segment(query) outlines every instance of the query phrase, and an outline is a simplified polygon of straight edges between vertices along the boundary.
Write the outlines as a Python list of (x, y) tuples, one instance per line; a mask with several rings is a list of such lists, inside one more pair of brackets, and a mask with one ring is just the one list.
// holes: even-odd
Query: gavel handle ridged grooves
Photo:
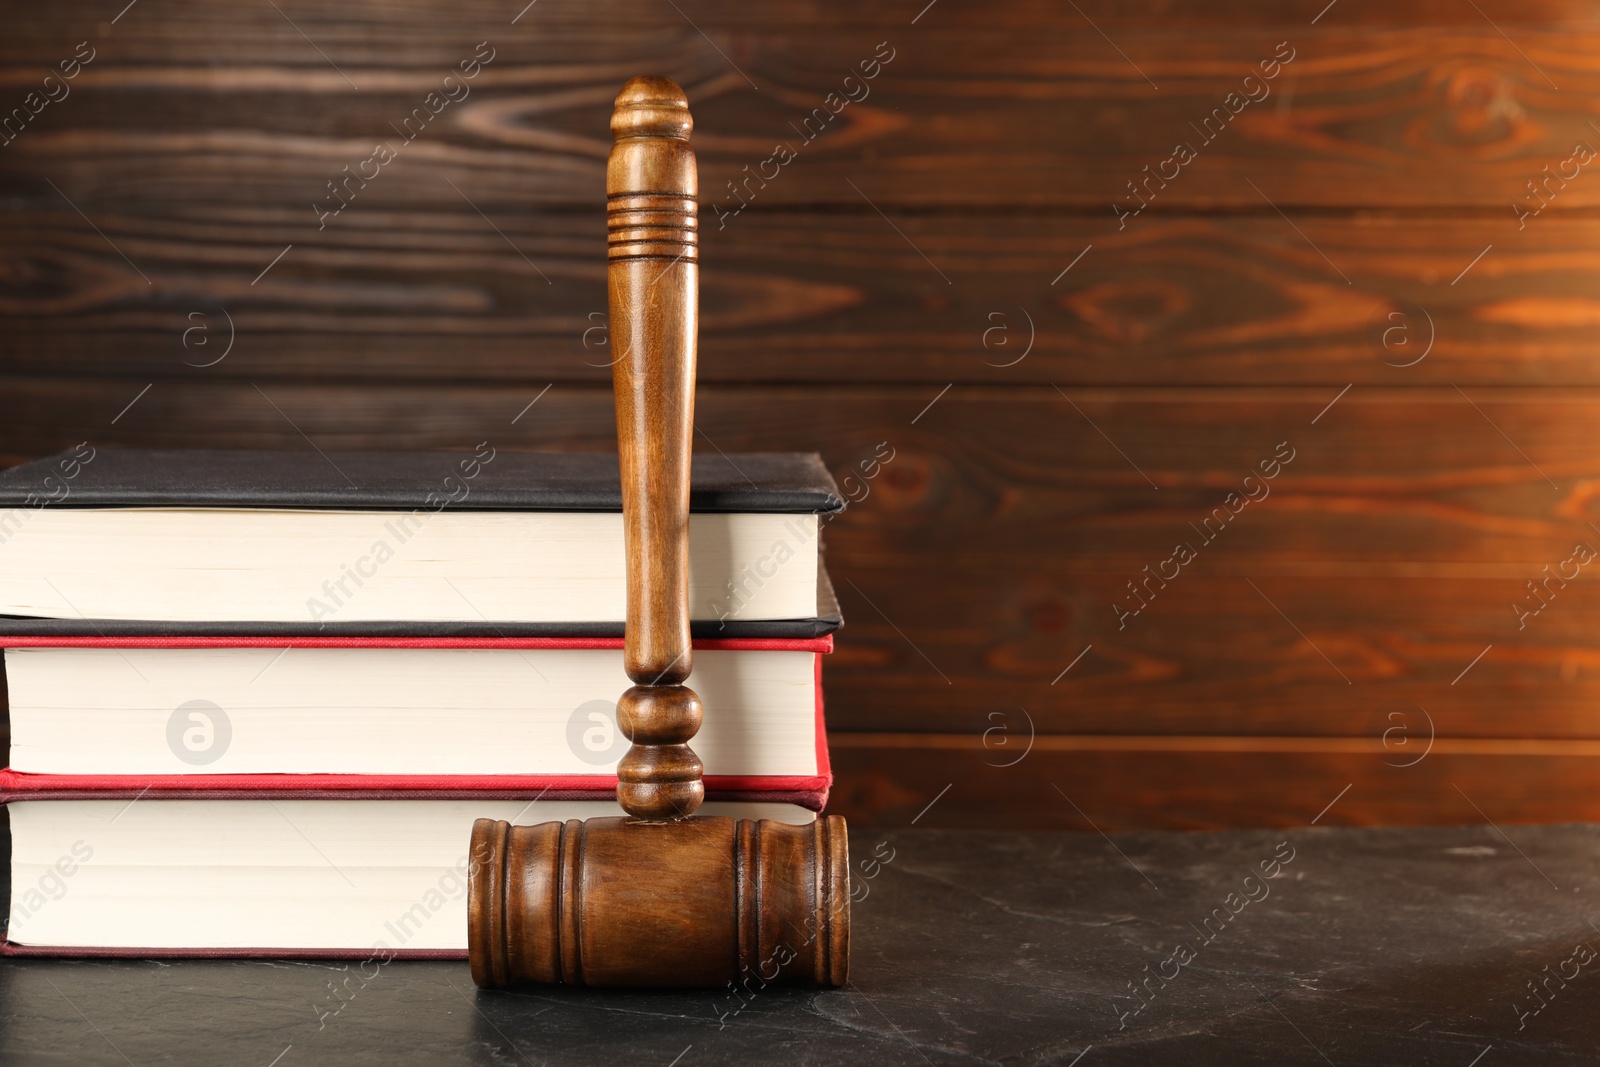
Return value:
[(632, 744), (618, 765), (617, 799), (628, 817), (521, 826), (480, 818), (472, 830), (468, 904), (469, 952), (474, 982), (488, 988), (523, 982), (659, 987), (792, 982), (843, 986), (848, 974), (850, 881), (846, 825), (837, 815), (804, 825), (693, 815), (703, 801), (702, 763), (689, 746), (704, 715), (698, 697), (684, 683), (693, 671), (689, 616), (689, 501), (698, 305), (697, 176), (687, 99), (678, 85), (663, 77), (632, 79), (617, 97), (611, 128), (616, 140), (607, 165), (608, 291), (627, 565), (625, 669), (634, 684), (618, 701), (618, 726)]

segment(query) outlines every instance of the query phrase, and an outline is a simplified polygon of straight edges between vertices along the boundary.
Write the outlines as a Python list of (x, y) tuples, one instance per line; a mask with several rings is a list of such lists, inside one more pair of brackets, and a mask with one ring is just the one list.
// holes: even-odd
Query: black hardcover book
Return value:
[[(430, 496), (443, 495), (462, 510), (573, 511), (621, 512), (620, 468), (616, 453), (499, 452), (485, 445), (472, 452), (432, 452), (120, 449), (83, 447), (0, 471), (0, 508), (34, 507), (43, 499), (53, 506), (79, 508), (131, 508), (136, 507), (406, 510), (430, 506)], [(830, 473), (816, 453), (714, 453), (693, 456), (691, 479), (691, 512), (830, 513), (846, 506)]]
[[(101, 449), (84, 446), (0, 472), (0, 629), (15, 635), (62, 636), (220, 635), (617, 636), (622, 632), (624, 590), (620, 479), (616, 454), (508, 452), (483, 445), (470, 452), (365, 452)], [(720, 453), (693, 457), (691, 499), (691, 620), (696, 637), (813, 637), (839, 626), (838, 606), (819, 562), (821, 518), (846, 506), (828, 471), (816, 454)]]

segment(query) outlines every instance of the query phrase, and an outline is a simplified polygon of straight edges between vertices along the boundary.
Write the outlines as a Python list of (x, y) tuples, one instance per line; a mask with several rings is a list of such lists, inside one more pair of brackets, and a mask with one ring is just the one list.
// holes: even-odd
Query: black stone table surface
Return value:
[(277, 961), (8, 960), (0, 963), (0, 1064), (237, 1064), (284, 1067), (306, 1064), (587, 1064), (695, 1067), (707, 1064), (942, 1064), (1427, 1065), (1600, 1064), (1600, 826), (1419, 829), (1304, 829), (1215, 833), (1060, 834), (915, 830), (852, 835), (858, 882), (851, 983), (846, 989), (638, 993), (550, 989), (477, 993), (464, 963), (387, 963), (371, 979), (342, 982), (358, 965)]

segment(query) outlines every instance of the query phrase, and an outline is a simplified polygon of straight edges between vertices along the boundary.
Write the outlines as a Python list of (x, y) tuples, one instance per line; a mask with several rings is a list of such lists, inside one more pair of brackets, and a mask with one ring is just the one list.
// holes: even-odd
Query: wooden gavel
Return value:
[(694, 816), (704, 797), (701, 762), (689, 746), (703, 718), (699, 698), (684, 684), (692, 670), (688, 599), (688, 522), (698, 301), (697, 168), (688, 138), (693, 125), (683, 90), (665, 77), (637, 77), (618, 95), (610, 127), (616, 139), (607, 166), (609, 252), (608, 285), (627, 565), (626, 672), (634, 683), (618, 702), (618, 726), (632, 744), (619, 762), (617, 797), (627, 816), (522, 826), (481, 818), (472, 828), (468, 904), (471, 977), (482, 988), (529, 982), (617, 986), (715, 986), (747, 980), (844, 985), (848, 969), (850, 885), (846, 822), (835, 815), (801, 826), (773, 821)]

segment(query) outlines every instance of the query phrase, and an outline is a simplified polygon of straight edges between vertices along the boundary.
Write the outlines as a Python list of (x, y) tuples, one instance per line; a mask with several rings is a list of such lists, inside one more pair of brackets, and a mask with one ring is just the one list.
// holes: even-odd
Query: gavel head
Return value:
[(850, 883), (845, 821), (834, 815), (806, 825), (704, 816), (670, 822), (607, 818), (515, 826), (503, 821), (479, 819), (472, 829), (468, 903), (470, 962), (474, 983), (486, 989), (527, 982), (597, 986), (712, 987), (730, 983), (844, 985), (848, 976)]

